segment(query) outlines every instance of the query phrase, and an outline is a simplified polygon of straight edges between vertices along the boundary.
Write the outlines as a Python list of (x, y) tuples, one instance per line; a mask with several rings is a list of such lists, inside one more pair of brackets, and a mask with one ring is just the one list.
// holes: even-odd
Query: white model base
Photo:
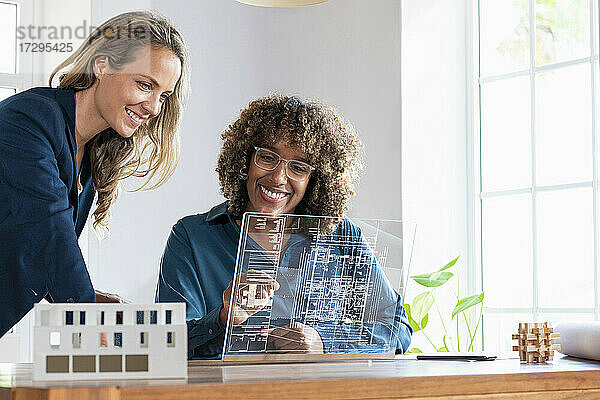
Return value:
[(187, 378), (187, 327), (185, 319), (185, 303), (131, 304), (105, 303), (57, 303), (35, 305), (34, 348), (34, 367), (33, 376), (36, 381), (120, 379)]

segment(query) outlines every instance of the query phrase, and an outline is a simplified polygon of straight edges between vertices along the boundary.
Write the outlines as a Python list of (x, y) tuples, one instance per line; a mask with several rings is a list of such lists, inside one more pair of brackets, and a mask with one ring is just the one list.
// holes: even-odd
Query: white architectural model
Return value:
[(34, 380), (82, 380), (115, 379), (187, 378), (187, 332), (185, 303), (135, 304), (103, 303), (66, 303), (62, 304), (39, 304), (35, 306), (34, 349)]

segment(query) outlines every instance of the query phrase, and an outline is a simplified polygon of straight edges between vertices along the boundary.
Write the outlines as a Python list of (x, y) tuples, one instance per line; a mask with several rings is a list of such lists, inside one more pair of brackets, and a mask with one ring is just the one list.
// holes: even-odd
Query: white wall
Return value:
[(222, 200), (214, 170), (219, 147), (219, 135), (249, 101), (273, 91), (283, 91), (320, 99), (337, 106), (343, 114), (355, 124), (365, 145), (367, 169), (363, 177), (350, 215), (369, 217), (401, 218), (401, 175), (400, 24), (400, 2), (396, 0), (333, 0), (318, 6), (288, 9), (259, 8), (238, 3), (233, 0), (204, 0), (200, 1), (162, 0), (124, 2), (120, 0), (92, 0), (93, 22), (97, 25), (117, 13), (138, 8), (154, 8), (170, 18), (186, 37), (192, 57), (192, 95), (183, 121), (181, 162), (173, 178), (164, 186), (154, 191), (139, 193), (125, 193), (112, 209), (111, 236), (99, 244), (91, 233), (89, 263), (95, 285), (98, 289), (117, 293), (133, 301), (152, 302), (160, 257), (171, 227), (181, 216), (206, 211)]
[[(402, 161), (403, 217), (417, 222), (417, 234), (413, 257), (412, 272), (417, 273), (430, 272), (442, 266), (457, 255), (461, 255), (462, 260), (457, 264), (461, 274), (461, 287), (467, 281), (466, 270), (468, 254), (467, 239), (467, 79), (467, 0), (407, 0), (402, 2)], [(443, 312), (447, 303), (450, 313), (455, 301), (446, 288), (440, 288), (439, 292), (442, 296)], [(412, 282), (407, 288), (407, 300), (425, 290)], [(421, 334), (417, 334), (413, 343), (423, 349), (429, 348)], [(432, 310), (429, 323), (438, 325), (436, 312)], [(461, 288), (463, 297), (466, 292)]]

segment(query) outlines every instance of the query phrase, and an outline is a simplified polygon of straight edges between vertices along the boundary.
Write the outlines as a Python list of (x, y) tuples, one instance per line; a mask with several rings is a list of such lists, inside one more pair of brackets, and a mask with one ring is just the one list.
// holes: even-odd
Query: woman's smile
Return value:
[(142, 117), (130, 109), (126, 107), (125, 108), (126, 114), (128, 115), (130, 119), (136, 127), (142, 124), (142, 123), (147, 119)]
[(278, 190), (272, 188), (268, 188), (260, 184), (258, 185), (261, 191), (262, 195), (262, 196), (266, 201), (273, 202), (280, 202), (282, 201), (290, 195), (290, 193), (282, 191), (278, 191)]

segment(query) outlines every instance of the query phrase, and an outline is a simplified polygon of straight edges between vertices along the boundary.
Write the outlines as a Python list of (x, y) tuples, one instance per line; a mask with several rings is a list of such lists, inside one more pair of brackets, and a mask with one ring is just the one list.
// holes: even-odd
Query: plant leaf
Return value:
[(448, 352), (448, 350), (446, 346), (443, 346), (438, 349), (437, 348), (437, 352)]
[(434, 303), (434, 299), (432, 293), (427, 291), (418, 295), (413, 299), (412, 308), (412, 316), (415, 321), (422, 321), (425, 316), (428, 312)]
[(483, 302), (484, 296), (484, 292), (480, 293), (482, 294), (470, 296), (459, 300), (454, 308), (452, 315), (452, 319), (458, 314), (466, 310), (471, 307)]
[(425, 329), (426, 325), (427, 327), (428, 319), (428, 314), (426, 314), (421, 321), (420, 324), (421, 329)]
[(437, 271), (432, 273), (416, 275), (409, 277), (417, 283), (423, 286), (428, 287), (437, 287), (442, 285), (448, 281), (448, 280), (454, 276), (454, 274), (450, 272), (443, 272)]
[(448, 348), (448, 344), (446, 342), (446, 335), (443, 335), (443, 340), (444, 346), (447, 350)]
[(416, 347), (413, 347), (409, 349), (406, 353), (423, 353), (420, 349)]
[(460, 257), (461, 256), (457, 256), (454, 260), (450, 261), (450, 262), (440, 269), (437, 271), (439, 272), (443, 271), (451, 267), (456, 264), (456, 263)]
[(406, 311), (408, 320), (411, 327), (413, 331), (413, 333), (415, 333), (421, 330), (421, 328), (418, 323), (414, 320), (411, 314), (411, 309), (409, 304), (404, 304), (404, 307)]

